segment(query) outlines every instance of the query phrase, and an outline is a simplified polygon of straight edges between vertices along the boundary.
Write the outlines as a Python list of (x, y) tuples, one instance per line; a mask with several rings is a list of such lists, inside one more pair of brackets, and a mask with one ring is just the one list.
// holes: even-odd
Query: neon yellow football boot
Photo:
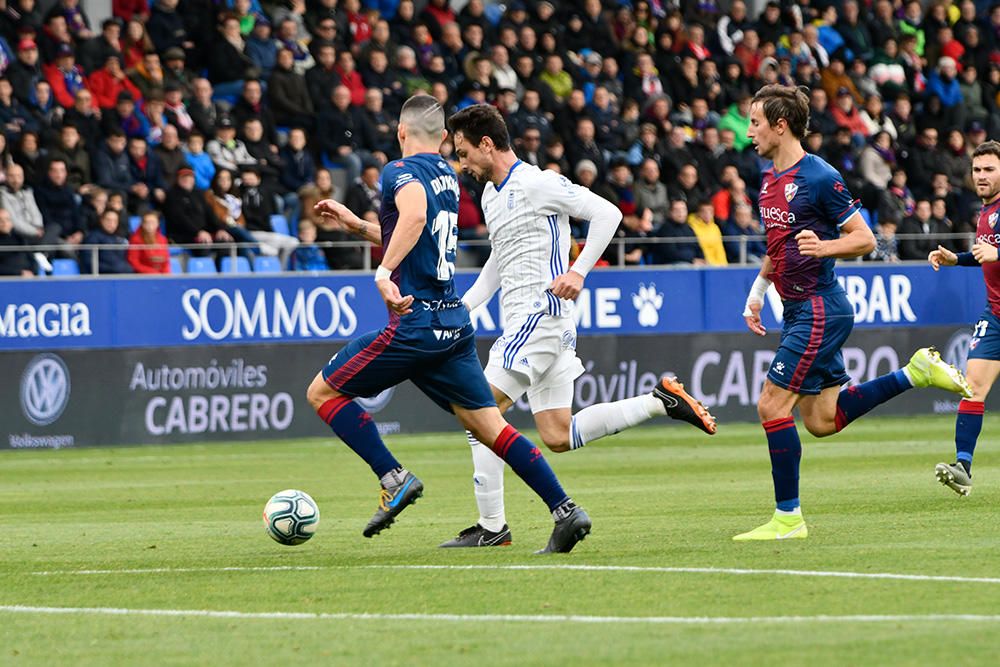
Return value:
[(917, 349), (904, 369), (913, 381), (915, 387), (936, 387), (969, 398), (973, 398), (973, 393), (962, 372), (942, 359), (937, 349), (933, 347)]
[(745, 533), (739, 534), (733, 537), (733, 541), (754, 541), (796, 539), (805, 539), (808, 535), (808, 529), (801, 514), (792, 515), (775, 512), (771, 520), (765, 524)]

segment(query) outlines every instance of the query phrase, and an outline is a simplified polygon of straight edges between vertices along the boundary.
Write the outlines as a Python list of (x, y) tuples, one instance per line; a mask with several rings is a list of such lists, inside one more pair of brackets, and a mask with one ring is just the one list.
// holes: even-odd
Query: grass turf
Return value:
[[(314, 613), (594, 616), (607, 618), (593, 623), (490, 620), (315, 618), (223, 618), (0, 612), (0, 665), (269, 664), (290, 659), (310, 664), (580, 664), (762, 664), (981, 664), (994, 661), (1000, 642), (997, 621), (919, 620), (822, 620), (721, 623), (624, 623), (619, 617), (753, 617), (969, 614), (1000, 613), (1000, 583), (953, 582), (622, 570), (398, 569), (397, 565), (581, 565), (818, 570), (993, 577), (999, 572), (1000, 466), (990, 441), (1000, 422), (988, 416), (975, 469), (977, 487), (970, 498), (960, 498), (934, 481), (933, 463), (952, 459), (951, 417), (866, 420), (824, 442), (805, 437), (802, 495), (811, 537), (801, 542), (735, 544), (729, 538), (766, 520), (773, 509), (769, 468), (760, 426), (726, 424), (713, 439), (678, 425), (634, 430), (569, 454), (549, 456), (566, 487), (594, 518), (594, 533), (569, 556), (537, 557), (531, 551), (545, 545), (551, 526), (545, 507), (508, 470), (507, 505), (515, 545), (503, 549), (439, 550), (435, 546), (475, 520), (470, 461), (462, 433), (390, 438), (390, 446), (428, 489), (391, 530), (369, 541), (359, 534), (377, 504), (377, 484), (364, 464), (339, 442), (319, 441), (0, 453), (0, 605)], [(320, 505), (322, 518), (316, 538), (300, 547), (283, 547), (266, 538), (258, 517), (267, 497), (288, 487), (306, 489)], [(79, 569), (121, 570), (184, 567), (195, 571), (93, 574), (34, 574)], [(311, 570), (212, 571), (216, 567), (317, 567)]]

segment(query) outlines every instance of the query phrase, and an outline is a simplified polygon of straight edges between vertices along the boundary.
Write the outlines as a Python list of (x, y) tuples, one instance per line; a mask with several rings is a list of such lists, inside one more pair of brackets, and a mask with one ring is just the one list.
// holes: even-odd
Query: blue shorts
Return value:
[(325, 382), (334, 390), (349, 397), (372, 397), (409, 379), (426, 395), (443, 409), (452, 412), (452, 404), (468, 409), (496, 406), (491, 389), (484, 375), (475, 344), (475, 334), (464, 305), (461, 310), (432, 312), (419, 310), (419, 303), (414, 303), (414, 312), (381, 330), (370, 332), (351, 341), (328, 362), (322, 372)]
[(846, 372), (841, 349), (852, 331), (854, 320), (854, 310), (845, 293), (839, 287), (803, 301), (786, 301), (784, 305), (783, 326), (779, 347), (770, 366), (767, 377), (774, 384), (794, 393), (804, 395), (817, 395), (825, 388), (846, 384), (850, 379)]
[(1000, 360), (1000, 319), (993, 314), (990, 309), (987, 309), (973, 328), (973, 336), (969, 344), (968, 359)]

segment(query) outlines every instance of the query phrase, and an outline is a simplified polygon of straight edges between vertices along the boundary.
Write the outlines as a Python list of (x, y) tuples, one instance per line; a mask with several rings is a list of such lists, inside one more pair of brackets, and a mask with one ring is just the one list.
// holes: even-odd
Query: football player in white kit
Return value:
[[(481, 202), (491, 242), (491, 254), (474, 284), (461, 299), (471, 311), (488, 302), (500, 288), (505, 331), (492, 347), (485, 372), (501, 411), (507, 410), (526, 393), (542, 441), (554, 452), (568, 451), (662, 415), (689, 422), (711, 435), (717, 430), (714, 417), (673, 378), (663, 377), (651, 394), (590, 406), (572, 416), (573, 382), (585, 370), (576, 355), (576, 330), (572, 310), (586, 278), (613, 237), (623, 216), (616, 206), (555, 172), (521, 162), (511, 149), (508, 131), (501, 114), (492, 106), (477, 105), (458, 112), (449, 120), (456, 154), (463, 170), (486, 185)], [(504, 461), (468, 433), (474, 461), (474, 490), (480, 513), (478, 522), (441, 547), (503, 546), (511, 543), (511, 533), (505, 519), (503, 492)], [(586, 242), (575, 263), (569, 268), (570, 217), (590, 221)]]

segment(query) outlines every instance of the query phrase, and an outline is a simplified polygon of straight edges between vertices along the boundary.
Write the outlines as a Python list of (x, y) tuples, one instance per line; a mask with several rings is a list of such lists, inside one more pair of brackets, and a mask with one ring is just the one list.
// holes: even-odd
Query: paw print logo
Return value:
[(651, 283), (647, 286), (640, 282), (638, 292), (632, 294), (632, 299), (633, 305), (637, 311), (639, 324), (644, 327), (653, 327), (657, 325), (659, 321), (659, 311), (663, 304), (663, 294), (656, 291), (655, 283)]
[(779, 361), (774, 365), (774, 369), (777, 374), (779, 375), (783, 374), (783, 373), (785, 367), (784, 363)]

